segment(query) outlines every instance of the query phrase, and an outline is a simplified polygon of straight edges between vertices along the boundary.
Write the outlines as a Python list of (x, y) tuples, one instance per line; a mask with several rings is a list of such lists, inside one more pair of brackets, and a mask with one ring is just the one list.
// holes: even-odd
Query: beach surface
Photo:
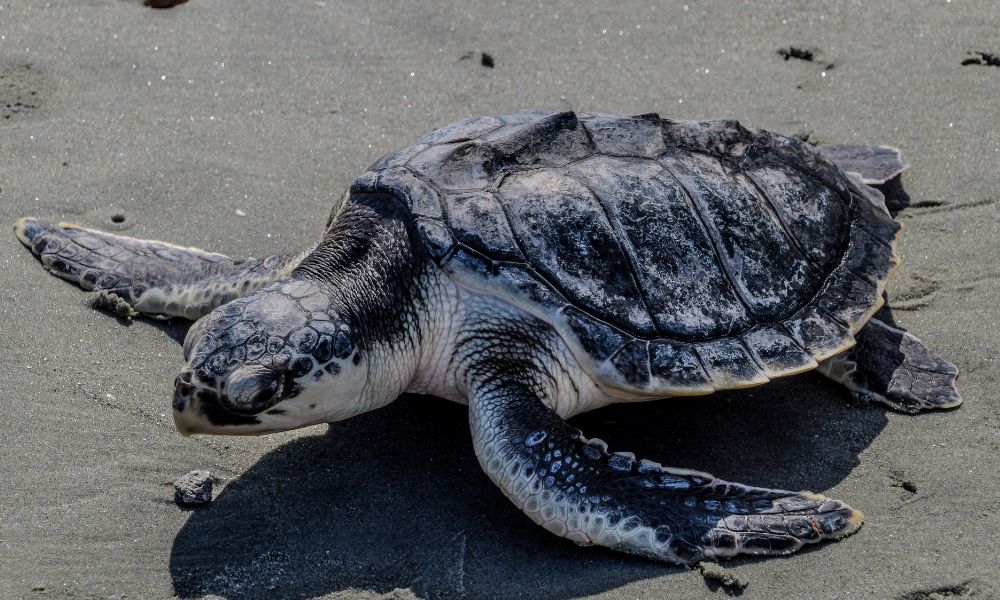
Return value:
[[(138, 0), (0, 1), (0, 225), (28, 215), (244, 256), (296, 251), (319, 237), (331, 207), (370, 162), (436, 127), (462, 117), (538, 107), (662, 115), (671, 118), (725, 117), (820, 143), (886, 144), (900, 147), (909, 166), (895, 193), (906, 229), (898, 249), (904, 261), (888, 289), (893, 319), (958, 366), (963, 407), (914, 417), (850, 401), (847, 391), (813, 372), (739, 393), (613, 407), (575, 418), (573, 423), (616, 449), (748, 484), (818, 492), (847, 501), (867, 515), (858, 534), (784, 558), (732, 560), (717, 568), (747, 585), (741, 590), (695, 571), (558, 540), (529, 521), (484, 476), (471, 449), (465, 407), (429, 397), (404, 397), (388, 407), (344, 422), (259, 438), (182, 437), (174, 430), (169, 405), (187, 323), (139, 319), (129, 324), (91, 307), (91, 295), (48, 274), (8, 228), (0, 247), (0, 598), (616, 598), (895, 599), (1000, 598), (1000, 398), (997, 374), (1000, 330), (1000, 67), (969, 61), (971, 51), (1000, 54), (1000, 4), (991, 0), (725, 3), (463, 1), (423, 3), (189, 1), (167, 10), (148, 9)], [(173, 481), (194, 468), (216, 476), (214, 503), (184, 510), (174, 502)]]

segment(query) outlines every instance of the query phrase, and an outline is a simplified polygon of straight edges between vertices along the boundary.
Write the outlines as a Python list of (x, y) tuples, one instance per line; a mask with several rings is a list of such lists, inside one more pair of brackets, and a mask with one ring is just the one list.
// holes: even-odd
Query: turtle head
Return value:
[(364, 393), (368, 380), (367, 363), (358, 343), (359, 338), (349, 318), (331, 307), (329, 291), (310, 281), (287, 278), (220, 307), (194, 324), (189, 331), (184, 343), (184, 354), (188, 364), (176, 378), (173, 403), (175, 424), (181, 433), (256, 434), (287, 430), (319, 423), (341, 420), (367, 410)]

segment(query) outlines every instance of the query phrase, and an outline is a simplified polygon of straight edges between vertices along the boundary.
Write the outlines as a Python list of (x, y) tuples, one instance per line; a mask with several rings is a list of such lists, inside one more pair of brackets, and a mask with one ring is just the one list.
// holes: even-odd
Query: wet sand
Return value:
[[(246, 256), (297, 250), (319, 235), (330, 209), (356, 175), (377, 157), (454, 118), (534, 107), (659, 114), (671, 118), (726, 117), (822, 143), (877, 143), (899, 146), (911, 168), (902, 176), (903, 265), (888, 288), (895, 320), (958, 365), (965, 404), (958, 410), (914, 417), (850, 403), (844, 390), (812, 373), (740, 393), (609, 408), (573, 420), (588, 434), (647, 457), (752, 484), (823, 492), (865, 511), (867, 523), (855, 536), (786, 558), (730, 560), (721, 567), (747, 583), (743, 598), (861, 598), (1000, 597), (1000, 405), (996, 367), (1000, 341), (1000, 183), (1000, 68), (968, 60), (970, 52), (999, 54), (1000, 12), (994, 2), (768, 3), (762, 6), (625, 2), (584, 11), (570, 3), (441, 2), (433, 8), (334, 2), (279, 3), (193, 0), (169, 10), (146, 9), (139, 0), (16, 1), (0, 5), (0, 224), (27, 214)], [(571, 544), (547, 534), (518, 512), (485, 477), (471, 451), (465, 408), (433, 398), (404, 397), (388, 408), (337, 424), (260, 438), (179, 437), (171, 423), (169, 398), (186, 323), (141, 320), (128, 324), (90, 307), (90, 296), (46, 273), (10, 232), (0, 242), (0, 598), (338, 597), (529, 598), (712, 598), (727, 592), (701, 573)], [(173, 502), (173, 480), (192, 469), (209, 469), (218, 477), (215, 502), (208, 508), (183, 510)]]

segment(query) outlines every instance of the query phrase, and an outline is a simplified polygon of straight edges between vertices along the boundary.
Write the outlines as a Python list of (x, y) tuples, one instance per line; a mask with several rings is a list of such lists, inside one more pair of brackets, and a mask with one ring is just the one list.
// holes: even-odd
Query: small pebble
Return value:
[(212, 501), (213, 486), (213, 482), (210, 471), (204, 470), (193, 470), (180, 478), (174, 483), (176, 501), (183, 506), (196, 506), (206, 504)]

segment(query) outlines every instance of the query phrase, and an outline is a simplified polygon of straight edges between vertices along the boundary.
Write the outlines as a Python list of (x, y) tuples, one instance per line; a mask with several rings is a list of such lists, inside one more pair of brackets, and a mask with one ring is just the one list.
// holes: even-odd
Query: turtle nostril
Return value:
[(185, 378), (185, 373), (181, 373), (175, 380), (175, 397), (184, 398), (189, 398), (195, 388), (190, 382), (190, 376), (189, 372)]
[(188, 370), (182, 370), (179, 375), (178, 379), (184, 382), (189, 383), (191, 382), (192, 375), (192, 371)]

